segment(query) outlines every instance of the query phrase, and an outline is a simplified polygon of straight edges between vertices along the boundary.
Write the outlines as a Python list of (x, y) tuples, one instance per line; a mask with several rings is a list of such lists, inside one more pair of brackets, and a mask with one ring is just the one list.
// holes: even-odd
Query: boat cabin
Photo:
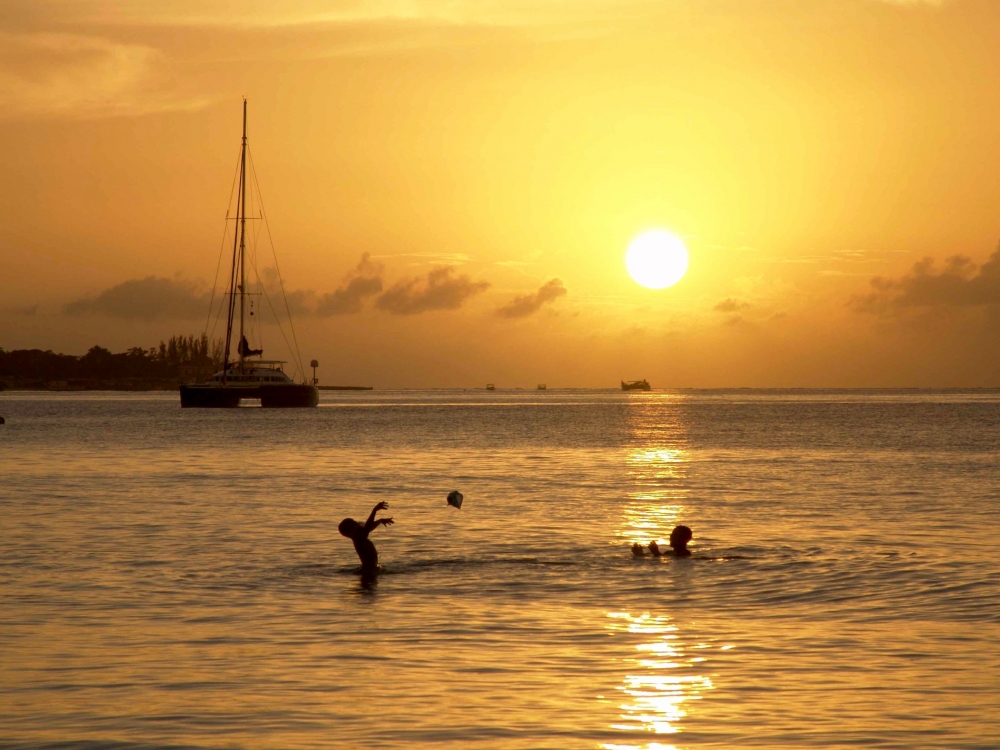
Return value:
[(226, 372), (221, 371), (212, 376), (212, 381), (220, 383), (224, 381), (228, 383), (261, 383), (284, 384), (293, 383), (292, 379), (284, 373), (281, 367), (286, 361), (278, 361), (261, 360), (248, 363), (242, 373), (232, 367)]

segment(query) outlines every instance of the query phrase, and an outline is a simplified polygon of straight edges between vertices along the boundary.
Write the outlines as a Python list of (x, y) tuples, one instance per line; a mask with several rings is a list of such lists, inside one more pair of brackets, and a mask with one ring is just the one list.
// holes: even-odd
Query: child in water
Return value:
[[(693, 536), (692, 530), (688, 526), (682, 525), (678, 525), (672, 531), (670, 535), (669, 542), (672, 549), (672, 553), (666, 553), (679, 557), (687, 557), (692, 554), (687, 548), (687, 543), (690, 542)], [(649, 548), (653, 556), (660, 557), (667, 556), (665, 553), (661, 552), (656, 541), (649, 542)], [(632, 547), (632, 551), (635, 556), (642, 556), (644, 553), (641, 546), (636, 542)]]
[(361, 561), (361, 569), (363, 573), (372, 573), (378, 570), (378, 556), (376, 548), (369, 538), (369, 533), (381, 524), (387, 526), (393, 524), (393, 518), (375, 519), (376, 513), (387, 508), (388, 504), (383, 501), (375, 505), (367, 520), (363, 525), (351, 518), (344, 518), (338, 526), (340, 534), (351, 539)]

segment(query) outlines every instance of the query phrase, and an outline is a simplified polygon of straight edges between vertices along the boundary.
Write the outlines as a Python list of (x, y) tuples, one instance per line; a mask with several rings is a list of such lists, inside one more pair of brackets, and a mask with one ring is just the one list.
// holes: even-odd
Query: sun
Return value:
[(638, 236), (630, 243), (625, 256), (626, 267), (630, 275), (638, 284), (651, 289), (662, 289), (672, 286), (681, 280), (687, 271), (689, 260), (688, 252), (682, 240), (670, 232), (663, 230), (650, 230)]

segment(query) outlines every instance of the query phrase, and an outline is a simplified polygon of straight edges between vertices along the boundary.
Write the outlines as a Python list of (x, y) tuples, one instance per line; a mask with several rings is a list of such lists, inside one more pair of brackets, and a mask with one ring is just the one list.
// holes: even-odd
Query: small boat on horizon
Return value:
[(537, 390), (542, 391), (548, 390), (546, 384), (542, 383), (541, 383), (537, 385)]
[(485, 389), (488, 391), (494, 391), (496, 386), (492, 383), (487, 383)]
[(622, 391), (651, 391), (651, 386), (647, 380), (642, 380), (625, 382), (627, 381), (621, 381), (621, 387)]
[[(316, 407), (319, 401), (317, 385), (305, 382), (305, 373), (296, 345), (294, 354), (304, 381), (298, 384), (283, 371), (286, 360), (263, 360), (263, 346), (252, 347), (246, 335), (255, 333), (259, 342), (260, 326), (259, 316), (255, 316), (255, 294), (247, 291), (247, 178), (248, 156), (247, 131), (247, 102), (244, 98), (242, 142), (233, 244), (233, 258), (229, 276), (226, 335), (222, 370), (205, 383), (180, 386), (181, 408), (238, 408), (242, 399), (259, 399), (262, 407)], [(237, 358), (231, 362), (231, 343), (238, 332)], [(251, 267), (255, 273), (257, 265), (251, 256)], [(266, 220), (261, 209), (261, 215), (250, 219)], [(266, 293), (257, 278), (258, 290)], [(218, 316), (224, 309), (220, 304)]]

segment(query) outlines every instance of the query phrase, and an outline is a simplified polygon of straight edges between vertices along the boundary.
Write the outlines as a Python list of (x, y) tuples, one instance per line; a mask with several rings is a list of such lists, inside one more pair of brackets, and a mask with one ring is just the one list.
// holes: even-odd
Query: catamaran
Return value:
[[(304, 382), (296, 382), (283, 371), (286, 360), (263, 360), (263, 346), (252, 347), (247, 335), (259, 342), (260, 328), (255, 299), (263, 295), (271, 305), (266, 288), (260, 281), (254, 252), (248, 254), (247, 241), (249, 237), (255, 248), (259, 232), (247, 234), (247, 221), (266, 220), (258, 190), (258, 217), (247, 217), (247, 173), (248, 169), (247, 102), (243, 100), (243, 127), (231, 266), (227, 293), (225, 297), (227, 320), (223, 369), (213, 375), (207, 383), (180, 386), (181, 407), (218, 408), (237, 407), (243, 399), (259, 399), (262, 407), (316, 407), (319, 399), (317, 386), (306, 382), (286, 298), (285, 306), (295, 347), (292, 353)], [(247, 261), (251, 261), (251, 275), (255, 277), (255, 291), (249, 290)], [(231, 359), (233, 336), (238, 336), (235, 357)], [(214, 306), (214, 293), (208, 317), (210, 321)], [(217, 320), (223, 312), (220, 304)], [(280, 293), (284, 299), (283, 283)], [(277, 321), (277, 312), (271, 307)], [(256, 184), (256, 174), (251, 184)]]

